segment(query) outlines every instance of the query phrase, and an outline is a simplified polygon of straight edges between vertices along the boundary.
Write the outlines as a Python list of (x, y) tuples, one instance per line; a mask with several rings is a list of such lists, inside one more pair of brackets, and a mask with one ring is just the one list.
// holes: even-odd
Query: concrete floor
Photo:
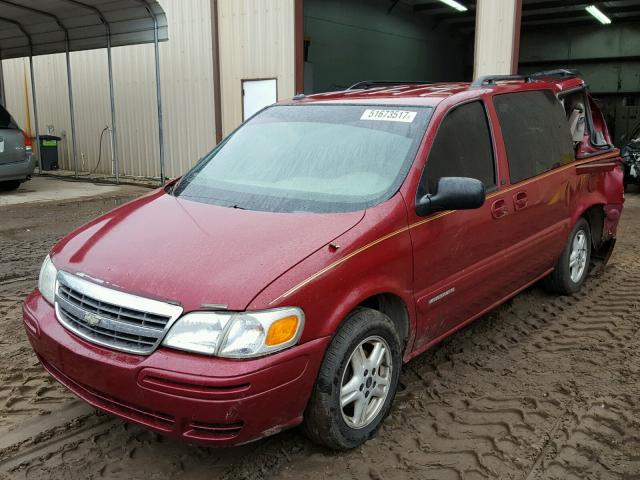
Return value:
[(26, 182), (21, 185), (18, 190), (7, 192), (0, 191), (0, 207), (31, 203), (52, 202), (66, 201), (70, 200), (100, 196), (107, 194), (123, 193), (140, 194), (142, 188), (123, 185), (110, 185), (96, 184), (88, 182), (63, 180), (49, 177), (35, 177), (30, 181)]

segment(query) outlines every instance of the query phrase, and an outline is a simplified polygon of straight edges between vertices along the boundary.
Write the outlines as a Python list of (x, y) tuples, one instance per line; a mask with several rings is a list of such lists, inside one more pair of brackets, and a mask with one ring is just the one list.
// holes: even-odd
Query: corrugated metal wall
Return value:
[(278, 99), (289, 98), (295, 94), (294, 13), (294, 0), (219, 0), (219, 36), (222, 100), (223, 132), (226, 136), (242, 122), (242, 80), (253, 79), (277, 78)]
[[(180, 175), (215, 145), (212, 49), (210, 0), (159, 0), (168, 17), (170, 41), (161, 44), (161, 68), (164, 110), (167, 175), (173, 177)], [(159, 177), (159, 156), (153, 45), (113, 48), (118, 137), (121, 171), (125, 175)], [(86, 172), (97, 168), (100, 134), (104, 127), (111, 124), (108, 84), (106, 50), (71, 53), (77, 132), (78, 161), (80, 170)], [(50, 55), (34, 58), (37, 92), (40, 133), (46, 133), (48, 124), (53, 126), (56, 134), (63, 137), (61, 148), (62, 168), (73, 169), (70, 152), (71, 146), (65, 59), (64, 55)], [(28, 59), (4, 60), (7, 106), (22, 126), (27, 123), (26, 97), (32, 105), (28, 83), (29, 69)], [(102, 145), (102, 160), (97, 172), (111, 173), (111, 152), (109, 135), (105, 134)]]

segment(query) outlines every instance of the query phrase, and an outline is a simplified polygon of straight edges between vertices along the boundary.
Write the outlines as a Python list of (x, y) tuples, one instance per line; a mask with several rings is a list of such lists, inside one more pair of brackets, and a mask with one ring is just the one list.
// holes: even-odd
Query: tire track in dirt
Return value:
[(549, 439), (548, 447), (528, 475), (526, 479), (565, 479), (604, 478), (633, 478), (640, 470), (640, 459), (637, 454), (640, 449), (640, 425), (638, 421), (638, 404), (626, 394), (590, 400), (581, 407), (572, 410)]
[(12, 426), (17, 427), (25, 420), (34, 416), (48, 415), (73, 399), (73, 395), (52, 379), (42, 368), (34, 355), (23, 329), (21, 318), (21, 302), (34, 287), (34, 281), (24, 281), (9, 285), (0, 286), (0, 330), (3, 334), (0, 338), (0, 363), (4, 366), (0, 372), (0, 432)]

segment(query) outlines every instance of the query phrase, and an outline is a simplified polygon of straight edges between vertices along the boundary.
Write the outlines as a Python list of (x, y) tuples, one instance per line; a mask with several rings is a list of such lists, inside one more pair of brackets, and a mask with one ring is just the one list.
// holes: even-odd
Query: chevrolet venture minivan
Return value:
[(623, 204), (623, 171), (600, 112), (579, 77), (565, 70), (527, 76), (486, 77), (469, 84), (363, 82), (341, 92), (301, 96), (264, 109), (239, 128), (179, 180), (89, 222), (55, 245), (42, 265), (38, 289), (24, 301), (24, 321), (28, 337), (44, 368), (67, 388), (96, 408), (170, 436), (215, 445), (243, 444), (302, 423), (311, 440), (335, 449), (352, 449), (372, 437), (391, 409), (403, 364), (540, 279), (550, 290), (566, 296), (579, 290), (592, 267), (606, 262), (612, 249)]

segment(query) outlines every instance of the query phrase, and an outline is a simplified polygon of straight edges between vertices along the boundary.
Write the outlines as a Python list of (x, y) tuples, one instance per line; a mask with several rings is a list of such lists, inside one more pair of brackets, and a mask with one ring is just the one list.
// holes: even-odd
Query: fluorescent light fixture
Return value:
[[(589, 13), (604, 25), (612, 23), (610, 18), (608, 17), (594, 5), (590, 5), (585, 8), (588, 13)], [(445, 0), (440, 0), (443, 1)]]
[(460, 12), (464, 12), (468, 10), (468, 8), (455, 0), (439, 0), (443, 3), (455, 9)]

